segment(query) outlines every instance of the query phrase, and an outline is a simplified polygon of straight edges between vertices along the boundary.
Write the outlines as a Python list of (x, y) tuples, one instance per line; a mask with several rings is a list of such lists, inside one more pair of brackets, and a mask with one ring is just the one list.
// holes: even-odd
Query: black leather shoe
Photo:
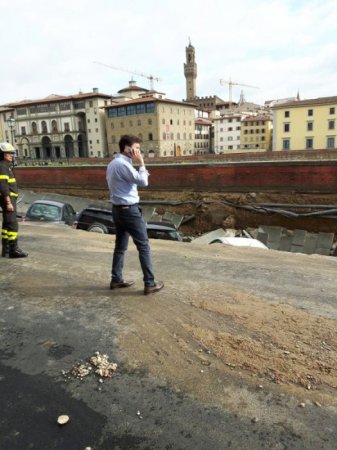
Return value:
[(164, 283), (162, 281), (159, 281), (155, 282), (154, 286), (145, 286), (144, 289), (144, 295), (147, 295), (158, 292), (159, 291), (164, 287)]
[(135, 283), (134, 282), (133, 280), (127, 281), (116, 282), (112, 280), (111, 279), (110, 285), (110, 289), (122, 288), (126, 288), (131, 286)]

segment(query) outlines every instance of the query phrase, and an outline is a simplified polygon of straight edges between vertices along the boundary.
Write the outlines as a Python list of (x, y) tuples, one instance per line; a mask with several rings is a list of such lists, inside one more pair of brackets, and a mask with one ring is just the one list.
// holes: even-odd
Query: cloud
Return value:
[[(197, 94), (203, 96), (216, 94), (225, 99), (229, 96), (227, 89), (219, 83), (220, 78), (231, 78), (239, 83), (259, 86), (260, 90), (244, 88), (246, 99), (263, 103), (266, 99), (294, 96), (300, 90), (301, 95), (311, 97), (337, 95), (336, 74), (336, 33), (337, 10), (334, 0), (235, 0), (210, 0), (206, 3), (200, 0), (171, 1), (166, 3), (150, 0), (135, 1), (105, 0), (80, 0), (49, 2), (38, 0), (28, 3), (24, 0), (12, 0), (11, 8), (0, 6), (2, 20), (2, 59), (6, 68), (0, 72), (0, 103), (26, 98), (44, 97), (51, 93), (70, 94), (98, 87), (104, 93), (113, 94), (126, 85), (133, 74), (97, 65), (92, 61), (99, 61), (117, 68), (154, 75), (163, 79), (156, 87), (171, 98), (181, 99), (185, 97), (185, 82), (183, 67), (189, 36), (195, 48), (198, 67)], [(135, 75), (138, 85), (149, 87), (147, 78)], [(233, 87), (233, 99), (239, 98), (241, 87)]]

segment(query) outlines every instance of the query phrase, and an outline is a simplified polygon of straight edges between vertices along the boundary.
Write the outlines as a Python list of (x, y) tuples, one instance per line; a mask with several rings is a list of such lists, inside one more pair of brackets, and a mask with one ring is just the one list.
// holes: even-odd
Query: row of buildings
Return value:
[(18, 150), (20, 159), (33, 160), (54, 160), (80, 157), (91, 158), (106, 158), (119, 151), (118, 144), (121, 135), (131, 133), (141, 137), (143, 153), (149, 157), (178, 157), (209, 154), (327, 149), (335, 149), (336, 129), (337, 97), (302, 100), (296, 98), (267, 102), (262, 106), (246, 103), (242, 94), (239, 103), (222, 101), (218, 96), (196, 97), (197, 66), (195, 60), (195, 49), (190, 43), (186, 50), (186, 60), (184, 67), (186, 82), (186, 100), (178, 101), (166, 98), (165, 94), (140, 87), (132, 80), (114, 96), (101, 93), (96, 87), (90, 92), (67, 96), (52, 95), (46, 98), (9, 103), (0, 107), (0, 141), (12, 141)]

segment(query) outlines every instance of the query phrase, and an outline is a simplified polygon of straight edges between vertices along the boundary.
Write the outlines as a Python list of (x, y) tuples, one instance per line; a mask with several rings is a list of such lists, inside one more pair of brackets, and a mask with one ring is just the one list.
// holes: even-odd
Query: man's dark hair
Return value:
[(126, 146), (130, 147), (135, 143), (141, 143), (142, 141), (139, 137), (132, 135), (122, 135), (119, 142), (119, 148), (121, 153), (124, 152)]

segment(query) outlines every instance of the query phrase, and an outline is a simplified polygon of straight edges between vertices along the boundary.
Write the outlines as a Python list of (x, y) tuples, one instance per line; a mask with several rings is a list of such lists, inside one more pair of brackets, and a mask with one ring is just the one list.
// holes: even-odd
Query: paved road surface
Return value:
[[(337, 314), (336, 287), (337, 259), (317, 256), (296, 255), (256, 249), (240, 249), (152, 240), (157, 277), (167, 283), (162, 293), (147, 297), (142, 295), (142, 283), (136, 251), (131, 243), (126, 263), (126, 275), (135, 279), (137, 284), (129, 290), (114, 292), (107, 290), (114, 237), (73, 230), (65, 226), (21, 224), (21, 246), (30, 253), (24, 260), (1, 259), (0, 380), (0, 448), (4, 450), (83, 450), (87, 447), (97, 450), (128, 449), (216, 450), (221, 449), (330, 450), (337, 448), (336, 387), (320, 386), (315, 393), (293, 383), (274, 383), (260, 374), (249, 372), (242, 363), (239, 370), (225, 361), (210, 337), (210, 327), (223, 327), (217, 338), (230, 330), (243, 336), (249, 328), (239, 328), (240, 311), (235, 331), (229, 308), (243, 301), (247, 305), (266, 305), (266, 319), (270, 311), (287, 314), (287, 308), (314, 319), (322, 327), (335, 325)], [(66, 378), (62, 373), (81, 361), (85, 361), (97, 351), (107, 354), (119, 366), (111, 379), (104, 379), (102, 384), (93, 373), (81, 380)], [(68, 414), (71, 420), (61, 428), (55, 423), (59, 414)], [(328, 335), (325, 343), (335, 352), (333, 337)], [(211, 352), (202, 342), (214, 345)], [(220, 303), (225, 310), (215, 309)], [(336, 365), (330, 370), (336, 374)]]

